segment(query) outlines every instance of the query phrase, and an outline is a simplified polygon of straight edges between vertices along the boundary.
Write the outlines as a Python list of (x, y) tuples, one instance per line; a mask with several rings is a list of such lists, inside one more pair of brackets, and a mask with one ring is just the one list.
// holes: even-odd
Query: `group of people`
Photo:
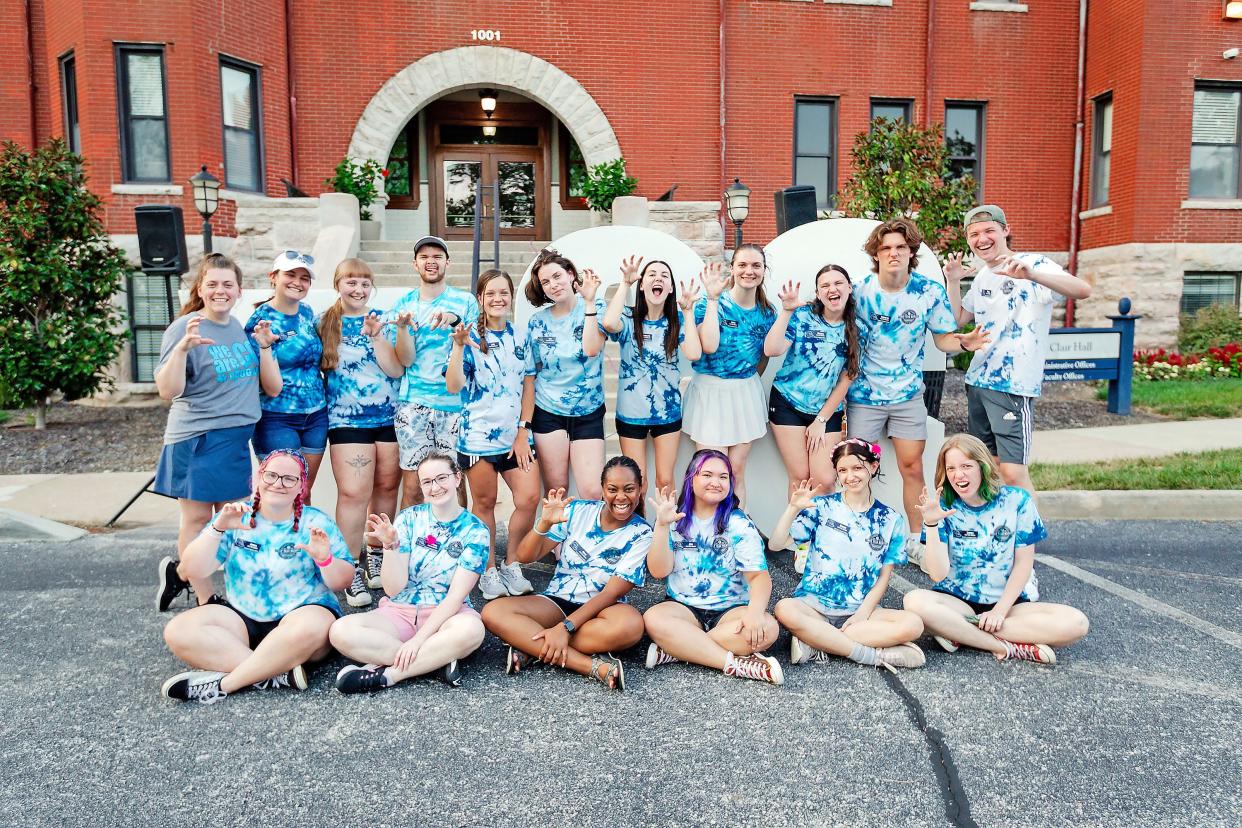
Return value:
[[(727, 274), (716, 264), (679, 286), (667, 262), (625, 258), (617, 291), (605, 302), (599, 277), (550, 248), (539, 253), (524, 291), (537, 310), (525, 326), (514, 327), (514, 280), (499, 269), (481, 274), (474, 294), (447, 286), (448, 244), (430, 235), (414, 245), (420, 284), (385, 312), (370, 307), (373, 278), (364, 261), (347, 259), (334, 272), (337, 302), (317, 317), (304, 301), (315, 276), (312, 257), (286, 250), (272, 265), (273, 294), (242, 327), (231, 315), (242, 289), (238, 267), (219, 254), (203, 259), (182, 314), (166, 331), (155, 381), (172, 406), (155, 486), (181, 503), (178, 554), (160, 562), (159, 610), (190, 591), (199, 604), (168, 623), (164, 639), (190, 669), (164, 683), (167, 698), (211, 702), (248, 687), (306, 686), (306, 667), (335, 650), (352, 660), (335, 678), (341, 693), (376, 691), (429, 672), (456, 684), (460, 660), (478, 648), (488, 630), (508, 644), (507, 672), (550, 663), (623, 690), (625, 665), (614, 655), (648, 637), (647, 668), (678, 660), (780, 685), (784, 674), (771, 649), (783, 624), (791, 633), (791, 664), (836, 657), (889, 668), (922, 666), (924, 632), (949, 652), (965, 645), (997, 656), (1052, 664), (1054, 650), (1086, 635), (1088, 619), (1075, 608), (1039, 601), (1033, 546), (1045, 537), (1026, 472), (1045, 344), (1056, 295), (1084, 298), (1090, 287), (1042, 256), (1012, 253), (1005, 213), (987, 204), (966, 214), (965, 235), (981, 266), (962, 298), (963, 256), (948, 257), (945, 287), (915, 271), (922, 239), (913, 222), (898, 218), (878, 225), (864, 244), (873, 269), (856, 284), (844, 267), (830, 263), (814, 275), (814, 301), (804, 304), (794, 280), (780, 288), (777, 307), (765, 296), (766, 258), (761, 245), (740, 245)], [(924, 485), (923, 347), (928, 332), (942, 351), (975, 350), (967, 378), (971, 432), (944, 440), (930, 491)], [(788, 473), (788, 505), (767, 539), (744, 510), (746, 457), (770, 425)], [(615, 428), (623, 453), (605, 462), (603, 353), (609, 339), (621, 349)], [(895, 566), (915, 559), (935, 585), (905, 594), (901, 611), (880, 606)], [(890, 436), (904, 488), (900, 509), (875, 500), (882, 434)], [(767, 554), (793, 544), (802, 581), (773, 607)], [(334, 518), (310, 504), (310, 488), (327, 449), (339, 490)], [(625, 596), (649, 576), (666, 580), (667, 599), (640, 614)], [(514, 496), (503, 560), (496, 547), (498, 477)], [(553, 553), (557, 564), (547, 588), (537, 595), (521, 567)], [(678, 483), (673, 469), (683, 431), (697, 448)], [(768, 357), (785, 355), (766, 400), (760, 377)], [(375, 610), (343, 616), (336, 592), (357, 608), (371, 604), (371, 588), (385, 592)], [(225, 596), (214, 595), (210, 576), (223, 567)], [(683, 401), (681, 356), (694, 367)], [(477, 585), (487, 603), (478, 613), (468, 597)], [(251, 485), (250, 442), (261, 461)]]

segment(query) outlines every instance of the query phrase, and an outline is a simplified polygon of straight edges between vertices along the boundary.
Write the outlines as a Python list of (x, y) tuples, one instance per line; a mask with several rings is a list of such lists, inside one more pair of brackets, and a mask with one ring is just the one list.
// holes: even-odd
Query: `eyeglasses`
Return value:
[(263, 482), (271, 486), (279, 485), (284, 488), (291, 488), (300, 484), (301, 481), (299, 476), (291, 475), (282, 475), (270, 470), (265, 470), (262, 475)]
[(314, 258), (309, 254), (304, 254), (294, 250), (286, 250), (280, 255), (286, 258), (292, 260), (301, 262), (309, 266), (314, 264)]
[(446, 473), (430, 479), (420, 480), (420, 486), (425, 491), (429, 490), (434, 487), (437, 488), (447, 488), (452, 487), (455, 473)]

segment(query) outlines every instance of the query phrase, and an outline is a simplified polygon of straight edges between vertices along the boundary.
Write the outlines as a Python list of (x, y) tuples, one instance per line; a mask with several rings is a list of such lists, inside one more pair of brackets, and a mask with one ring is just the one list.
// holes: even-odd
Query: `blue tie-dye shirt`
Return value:
[(846, 332), (844, 323), (829, 324), (808, 305), (804, 305), (793, 312), (784, 337), (791, 343), (772, 385), (797, 411), (817, 416), (834, 388), (846, 364)]
[[(227, 530), (219, 542), (215, 558), (223, 567), (227, 599), (237, 610), (258, 621), (275, 621), (300, 606), (309, 604), (322, 605), (340, 616), (341, 608), (334, 594), (323, 581), (320, 568), (307, 551), (297, 548), (298, 544), (309, 544), (311, 529), (320, 528), (327, 534), (333, 557), (354, 564), (347, 542), (331, 517), (315, 507), (304, 506), (297, 531), (293, 531), (293, 517), (279, 523), (271, 523), (259, 513), (254, 529), (249, 528), (252, 504), (247, 500), (242, 529)], [(203, 531), (203, 535), (213, 535), (210, 523)]]
[[(755, 374), (759, 363), (763, 357), (763, 344), (767, 334), (776, 318), (776, 312), (757, 304), (749, 309), (743, 309), (735, 302), (730, 292), (726, 290), (721, 294), (718, 304), (718, 316), (720, 331), (718, 348), (713, 354), (704, 353), (700, 359), (692, 363), (693, 369), (698, 372), (728, 379), (746, 378)], [(700, 298), (694, 308), (695, 325), (701, 325), (706, 315), (707, 298)]]
[(626, 525), (607, 533), (598, 523), (605, 504), (601, 501), (576, 500), (568, 504), (565, 521), (553, 526), (546, 537), (560, 545), (558, 564), (544, 593), (582, 605), (601, 592), (611, 577), (616, 576), (638, 586), (645, 584), (646, 558), (652, 539), (652, 528), (640, 517), (634, 514)]
[[(364, 316), (349, 317), (344, 315), (340, 320), (341, 332), (336, 369), (325, 373), (326, 394), (328, 407), (329, 428), (375, 428), (392, 424), (400, 380), (389, 377), (382, 369), (376, 359), (373, 340), (363, 333)], [(383, 311), (371, 311), (370, 315), (382, 315)], [(322, 313), (316, 322), (318, 326)]]
[[(624, 422), (639, 425), (660, 425), (674, 422), (682, 418), (682, 404), (680, 388), (680, 351), (675, 349), (672, 357), (667, 356), (664, 344), (669, 321), (665, 318), (643, 321), (643, 349), (638, 349), (634, 335), (633, 308), (623, 310), (620, 332), (607, 334), (608, 338), (619, 343), (621, 356), (617, 397), (617, 417)], [(685, 336), (680, 330), (676, 341), (679, 348)], [(679, 324), (684, 325), (682, 314), (678, 311)]]
[[(947, 544), (950, 569), (948, 576), (935, 585), (935, 589), (946, 591), (966, 600), (986, 604), (995, 603), (1001, 598), (1013, 567), (1016, 549), (1045, 540), (1047, 533), (1029, 493), (1019, 487), (1004, 486), (993, 500), (976, 509), (958, 499), (952, 506), (957, 512), (942, 519), (938, 530), (940, 538)], [(1033, 570), (1020, 595), (1035, 602), (1039, 596), (1036, 576)]]
[[(467, 291), (447, 286), (438, 296), (429, 301), (423, 301), (418, 288), (413, 289), (395, 303), (387, 315), (385, 322), (394, 323), (399, 314), (406, 311), (413, 312), (414, 322), (411, 332), (415, 349), (414, 363), (406, 369), (401, 382), (400, 403), (414, 403), (442, 411), (458, 412), (461, 407), (461, 394), (450, 394), (445, 386), (444, 372), (451, 350), (451, 326), (432, 328), (429, 320), (434, 313), (454, 314), (467, 326), (477, 323), (479, 309), (476, 298)], [(397, 334), (396, 324), (387, 326), (388, 339), (395, 345)]]
[[(558, 319), (552, 315), (552, 305), (535, 312), (529, 321), (526, 346), (526, 371), (535, 376), (535, 402), (539, 408), (557, 415), (578, 417), (593, 413), (604, 404), (603, 377), (603, 351), (593, 357), (587, 357), (582, 350), (586, 308), (585, 300), (578, 296), (571, 312)], [(603, 299), (596, 298), (593, 310), (601, 316), (605, 309)], [(592, 324), (597, 324), (598, 316), (588, 320)]]
[(860, 376), (853, 382), (847, 395), (850, 402), (866, 405), (885, 405), (905, 402), (922, 395), (924, 351), (926, 333), (943, 334), (957, 331), (957, 326), (945, 287), (913, 271), (904, 289), (893, 294), (882, 290), (876, 274), (869, 274), (855, 292), (858, 329), (865, 341), (860, 362)]
[(666, 582), (667, 595), (672, 599), (700, 609), (718, 611), (745, 604), (749, 602), (749, 586), (744, 573), (768, 570), (764, 546), (757, 528), (743, 511), (735, 509), (730, 515), (724, 533), (715, 533), (715, 518), (701, 520), (691, 515), (690, 537), (686, 537), (670, 526), (669, 543), (675, 564)]
[[(1022, 396), (1038, 397), (1040, 393), (1053, 306), (1059, 295), (1047, 287), (1030, 280), (1001, 277), (985, 266), (975, 277), (962, 303), (964, 309), (973, 313), (976, 326), (988, 332), (991, 344), (974, 353), (964, 381), (970, 385)], [(1034, 271), (1050, 275), (1069, 275), (1060, 266), (1043, 256), (1034, 254), (1014, 254)]]
[(391, 601), (420, 606), (434, 606), (444, 602), (454, 576), (459, 568), (479, 575), (484, 572), (490, 548), (490, 535), (486, 525), (478, 517), (463, 509), (456, 518), (446, 523), (436, 520), (429, 503), (409, 507), (400, 512), (394, 524), (397, 531), (401, 555), (409, 555), (407, 584)]
[(866, 512), (856, 512), (845, 504), (840, 493), (831, 495), (815, 497), (809, 507), (799, 512), (790, 529), (790, 537), (796, 542), (810, 544), (806, 568), (793, 596), (813, 599), (827, 612), (835, 614), (854, 613), (878, 580), (883, 566), (906, 563), (906, 519), (901, 513), (876, 500)]
[(262, 320), (269, 321), (272, 332), (277, 338), (271, 349), (279, 365), (283, 384), (281, 393), (274, 398), (263, 394), (260, 399), (262, 410), (279, 413), (308, 414), (324, 408), (326, 404), (324, 382), (320, 370), (322, 345), (315, 322), (315, 316), (309, 305), (300, 302), (296, 315), (282, 314), (267, 302), (255, 309), (245, 326), (255, 352), (259, 354), (259, 346), (252, 336), (256, 323)]
[[(462, 401), (462, 421), (458, 436), (457, 450), (463, 454), (481, 456), (509, 452), (516, 438), (526, 371), (525, 350), (526, 337), (516, 335), (512, 326), (508, 323), (503, 331), (486, 330), (488, 352), (484, 353), (469, 345), (463, 348), (463, 370), (465, 381), (460, 393)], [(471, 332), (470, 341), (479, 343), (477, 329)]]

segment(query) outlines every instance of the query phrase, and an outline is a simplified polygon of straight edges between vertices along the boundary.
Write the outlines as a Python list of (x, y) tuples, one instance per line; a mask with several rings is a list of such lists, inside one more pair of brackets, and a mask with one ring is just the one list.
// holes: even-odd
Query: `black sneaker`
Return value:
[(188, 671), (176, 675), (167, 680), (161, 688), (162, 695), (167, 698), (180, 701), (194, 701), (204, 704), (211, 704), (226, 698), (228, 694), (220, 689), (220, 681), (226, 674), (221, 672), (199, 671)]
[(159, 585), (157, 593), (157, 611), (162, 612), (167, 611), (175, 599), (184, 593), (188, 595), (192, 590), (190, 583), (182, 579), (177, 572), (177, 561), (170, 556), (165, 556), (160, 562), (158, 568)]
[(372, 589), (378, 589), (382, 588), (381, 568), (382, 566), (383, 554), (382, 548), (368, 547), (365, 557), (365, 561), (367, 586)]
[(454, 659), (453, 661), (436, 671), (437, 677), (446, 684), (451, 687), (460, 687), (462, 674), (458, 660)]
[(361, 566), (355, 566), (353, 579), (350, 585), (346, 588), (345, 593), (348, 604), (353, 607), (364, 607), (370, 605), (372, 601), (372, 596), (368, 588), (366, 574)]
[(349, 665), (338, 672), (335, 683), (336, 688), (340, 693), (349, 694), (380, 691), (389, 688), (388, 680), (384, 673), (385, 667), (378, 665)]
[(308, 687), (308, 679), (303, 665), (298, 665), (287, 672), (252, 684), (252, 688), (258, 690), (265, 690), (281, 688), (293, 688), (304, 692)]

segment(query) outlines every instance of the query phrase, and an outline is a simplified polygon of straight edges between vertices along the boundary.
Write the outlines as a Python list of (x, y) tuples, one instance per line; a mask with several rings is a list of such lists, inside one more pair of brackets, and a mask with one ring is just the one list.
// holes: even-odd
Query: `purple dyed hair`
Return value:
[(678, 511), (685, 515), (674, 527), (684, 538), (689, 536), (693, 513), (693, 479), (708, 460), (717, 459), (723, 462), (729, 477), (729, 488), (725, 498), (717, 505), (714, 519), (716, 534), (722, 534), (725, 530), (732, 512), (740, 507), (740, 502), (735, 493), (733, 469), (727, 455), (715, 449), (703, 449), (696, 452), (691, 458), (687, 466), (677, 504)]

